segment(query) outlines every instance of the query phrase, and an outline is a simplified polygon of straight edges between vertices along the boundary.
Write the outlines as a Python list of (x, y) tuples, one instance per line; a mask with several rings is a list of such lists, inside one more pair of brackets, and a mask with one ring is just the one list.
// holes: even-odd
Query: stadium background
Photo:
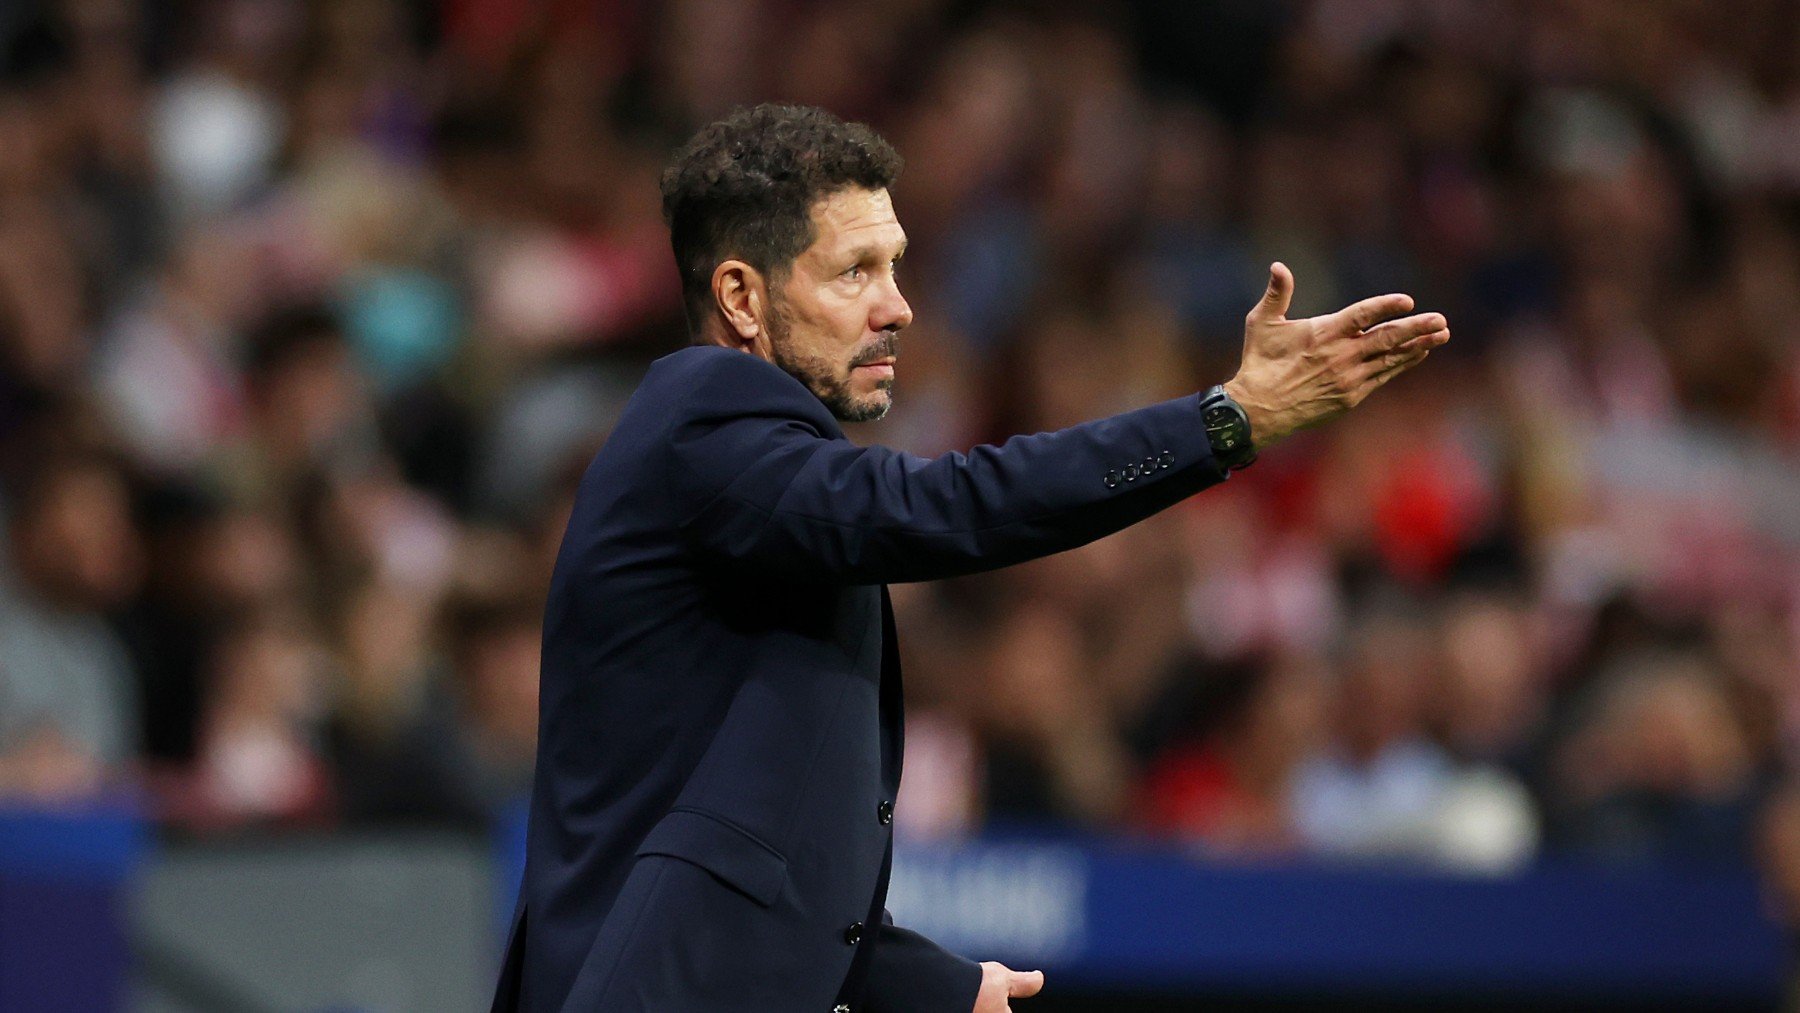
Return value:
[(983, 956), (1046, 966), (1052, 992), (1023, 1009), (1186, 1009), (1203, 997), (1267, 1006), (1777, 1006), (1800, 901), (1800, 254), (1800, 7), (1786, 0), (1231, 1), (1116, 4), (756, 0), (13, 0), (0, 6), (0, 785), (0, 1009), (476, 1009), (488, 988), (533, 748), (538, 610), (574, 481), (647, 362), (683, 341), (655, 178), (671, 146), (709, 117), (755, 99), (813, 102), (883, 129), (909, 161), (895, 198), (913, 245), (902, 280), (919, 318), (904, 338), (898, 408), (855, 436), (929, 454), (1106, 414), (1223, 380), (1271, 258), (1295, 268), (1298, 314), (1397, 289), (1453, 320), (1455, 343), (1357, 411), (1176, 510), (1084, 549), (980, 578), (896, 589), (910, 704), (896, 909)]

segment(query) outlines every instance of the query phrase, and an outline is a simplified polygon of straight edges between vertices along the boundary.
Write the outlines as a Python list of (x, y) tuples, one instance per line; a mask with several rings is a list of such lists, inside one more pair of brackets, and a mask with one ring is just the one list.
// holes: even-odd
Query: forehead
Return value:
[(889, 192), (885, 188), (873, 190), (854, 187), (829, 195), (813, 206), (812, 213), (816, 238), (809, 251), (828, 255), (867, 246), (887, 247), (897, 252), (907, 239), (898, 222)]

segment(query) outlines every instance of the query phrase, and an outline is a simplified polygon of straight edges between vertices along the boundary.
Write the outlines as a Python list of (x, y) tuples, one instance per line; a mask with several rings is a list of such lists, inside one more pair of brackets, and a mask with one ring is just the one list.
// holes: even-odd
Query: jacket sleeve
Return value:
[(971, 1013), (983, 978), (979, 964), (946, 950), (920, 934), (894, 925), (891, 914), (885, 910), (871, 957), (863, 1008), (868, 1013)]
[(1205, 437), (1196, 394), (1051, 433), (1031, 435), (929, 459), (877, 446), (858, 447), (842, 437), (811, 392), (787, 374), (746, 354), (725, 352), (707, 356), (684, 400), (691, 407), (669, 427), (670, 479), (685, 536), (701, 553), (762, 572), (802, 580), (869, 584), (940, 579), (1001, 567), (1075, 547), (1133, 524), (1225, 478)]

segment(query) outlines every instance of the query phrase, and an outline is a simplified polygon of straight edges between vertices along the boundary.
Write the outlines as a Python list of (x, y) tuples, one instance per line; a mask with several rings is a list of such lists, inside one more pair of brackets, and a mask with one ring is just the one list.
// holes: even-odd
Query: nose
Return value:
[(872, 330), (899, 331), (910, 325), (913, 319), (913, 312), (908, 302), (900, 292), (897, 283), (890, 274), (885, 284), (883, 295), (874, 307), (870, 322)]

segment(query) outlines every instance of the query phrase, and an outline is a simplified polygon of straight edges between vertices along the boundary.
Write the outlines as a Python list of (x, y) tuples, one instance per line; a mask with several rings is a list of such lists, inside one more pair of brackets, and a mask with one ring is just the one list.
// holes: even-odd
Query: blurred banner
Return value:
[[(1750, 873), (1656, 866), (1596, 868), (1555, 863), (1504, 876), (1466, 876), (1371, 867), (1225, 865), (1163, 846), (1103, 837), (1037, 838), (1007, 835), (950, 846), (907, 845), (897, 856), (890, 905), (896, 919), (972, 956), (1045, 969), (1064, 994), (1289, 995), (1338, 1000), (1445, 995), (1461, 1001), (1560, 1001), (1773, 1007), (1780, 992), (1786, 948)], [(522, 861), (522, 810), (513, 813), (491, 853), (465, 834), (396, 834), (148, 847), (146, 829), (128, 806), (55, 814), (23, 809), (0, 811), (0, 1010), (273, 1009), (451, 1010), (480, 1007), (499, 947), (494, 896), (508, 897)]]
[[(1713, 1007), (1772, 1007), (1781, 993), (1788, 947), (1750, 870), (1650, 863), (1633, 867), (1559, 861), (1504, 875), (1463, 875), (1390, 865), (1224, 863), (1169, 846), (1096, 835), (1047, 838), (1006, 827), (983, 838), (952, 845), (903, 844), (897, 851), (888, 905), (896, 920), (972, 957), (1045, 970), (1060, 988), (1098, 994), (1157, 992), (1167, 995), (1292, 994), (1342, 999), (1434, 995), (1501, 1002), (1545, 997), (1600, 1003), (1672, 1002)], [(503, 883), (517, 883), (523, 858), (523, 809), (519, 809), (501, 832)]]
[(1548, 866), (1507, 876), (1477, 877), (1368, 868), (1229, 866), (1203, 862), (1166, 848), (1101, 839), (1062, 842), (978, 842), (947, 848), (909, 848), (897, 857), (889, 906), (897, 920), (967, 954), (1045, 970), (1060, 985), (1086, 989), (1327, 994), (1361, 996), (1439, 994), (1473, 998), (1587, 997), (1597, 1002), (1772, 1003), (1780, 991), (1785, 955), (1782, 933), (1766, 917), (1756, 883), (1749, 873), (1649, 867), (1636, 869)]

